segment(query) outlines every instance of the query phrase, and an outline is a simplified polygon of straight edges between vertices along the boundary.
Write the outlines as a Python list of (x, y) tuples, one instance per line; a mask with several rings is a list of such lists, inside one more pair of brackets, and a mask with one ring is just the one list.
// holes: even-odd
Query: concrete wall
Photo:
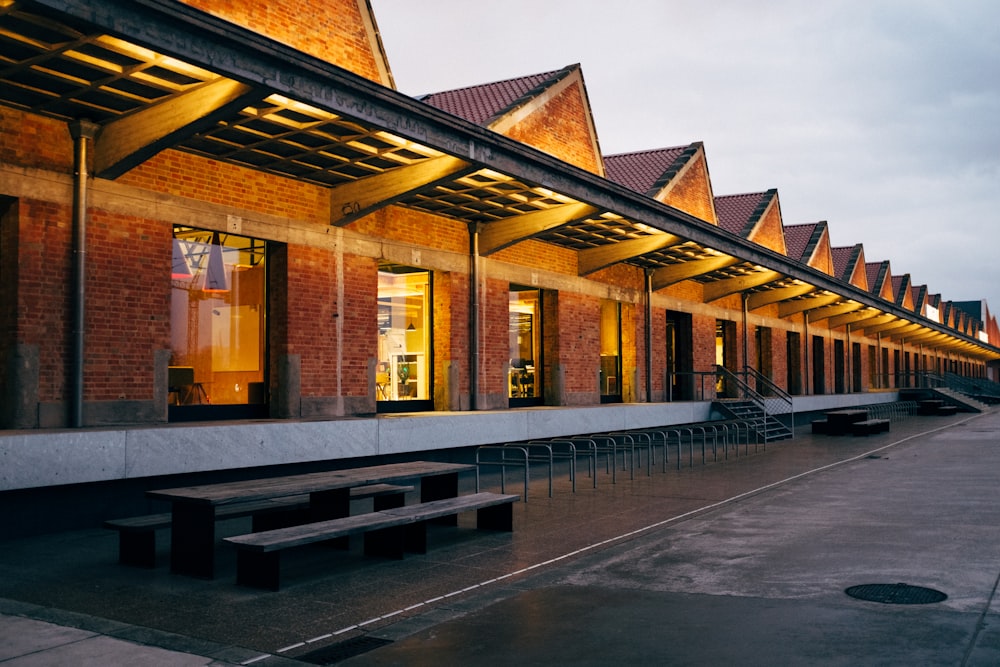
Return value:
[(387, 415), (375, 418), (326, 421), (286, 421), (41, 432), (37, 431), (0, 432), (0, 491), (179, 474), (427, 451), (511, 441), (703, 421), (710, 417), (710, 402), (662, 404), (630, 404), (569, 408), (549, 408), (476, 412)]

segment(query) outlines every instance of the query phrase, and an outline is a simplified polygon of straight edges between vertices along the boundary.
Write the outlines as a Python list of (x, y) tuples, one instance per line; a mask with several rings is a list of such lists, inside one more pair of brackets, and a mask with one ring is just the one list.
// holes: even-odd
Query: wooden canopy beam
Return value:
[(871, 307), (867, 307), (862, 310), (847, 313), (830, 317), (827, 326), (831, 329), (837, 328), (848, 324), (852, 325), (852, 330), (856, 324), (864, 321), (869, 320), (878, 315), (881, 311)]
[(606, 267), (647, 253), (656, 251), (684, 241), (680, 237), (667, 233), (663, 233), (634, 238), (578, 251), (578, 257), (579, 275), (584, 276)]
[(754, 293), (747, 298), (747, 308), (751, 311), (765, 306), (808, 294), (816, 290), (814, 286), (806, 284), (801, 284), (772, 290)]
[[(785, 318), (801, 312), (810, 311), (834, 304), (838, 302), (843, 298), (838, 295), (821, 295), (814, 297), (805, 299), (789, 301), (785, 301), (779, 304), (778, 309), (779, 318)], [(811, 313), (810, 315), (810, 322), (814, 321)]]
[(373, 211), (398, 201), (413, 191), (426, 187), (440, 180), (458, 178), (473, 172), (479, 168), (461, 159), (446, 154), (339, 185), (330, 191), (330, 225), (343, 226)]
[(752, 288), (757, 287), (786, 278), (784, 274), (771, 270), (763, 270), (749, 274), (709, 283), (704, 286), (704, 302), (710, 302), (736, 293), (740, 293)]
[(738, 264), (744, 260), (724, 255), (703, 259), (683, 262), (654, 270), (651, 276), (653, 291), (658, 290), (679, 282), (700, 276)]
[(576, 202), (533, 212), (485, 224), (479, 235), (479, 247), (481, 256), (486, 256), (515, 243), (526, 240), (541, 233), (564, 225), (576, 220), (582, 219), (595, 215), (599, 210), (593, 206), (582, 202)]
[(810, 313), (810, 322), (818, 322), (831, 317), (859, 310), (864, 307), (862, 304), (855, 302), (844, 302), (814, 309)]
[(230, 117), (249, 104), (256, 102), (267, 96), (268, 92), (231, 79), (220, 78), (137, 112), (126, 115), (103, 126), (95, 141), (94, 150), (94, 172), (100, 178), (114, 179), (149, 159), (158, 153), (179, 143), (188, 137), (213, 126), (221, 119)]

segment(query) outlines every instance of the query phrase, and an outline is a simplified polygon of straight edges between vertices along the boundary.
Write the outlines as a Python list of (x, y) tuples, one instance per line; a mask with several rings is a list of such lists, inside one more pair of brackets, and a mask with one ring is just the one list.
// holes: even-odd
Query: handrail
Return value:
[[(772, 380), (755, 369), (749, 366), (745, 366), (744, 371), (748, 376), (753, 378), (759, 385), (762, 383), (773, 396), (788, 405), (790, 429), (794, 438), (794, 404), (793, 397), (787, 392), (780, 387)], [(765, 396), (761, 400), (765, 400), (770, 397)], [(765, 415), (767, 413), (765, 408)]]
[[(720, 365), (716, 365), (716, 374), (727, 382), (731, 382), (738, 390), (737, 397), (750, 401), (760, 408), (764, 415), (764, 426), (765, 430), (769, 419), (778, 420), (768, 408), (767, 399), (754, 390), (740, 375)], [(776, 387), (780, 393), (776, 398), (788, 404), (791, 415), (790, 426), (791, 433), (794, 438), (794, 422), (793, 403), (791, 396)], [(748, 376), (753, 373), (755, 378), (760, 378), (771, 382), (748, 365), (744, 370), (743, 374)]]

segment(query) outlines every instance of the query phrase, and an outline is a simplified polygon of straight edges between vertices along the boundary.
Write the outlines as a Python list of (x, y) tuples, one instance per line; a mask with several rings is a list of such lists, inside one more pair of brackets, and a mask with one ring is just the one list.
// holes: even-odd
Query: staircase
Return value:
[(989, 405), (959, 391), (949, 388), (940, 387), (932, 389), (932, 391), (948, 401), (954, 404), (958, 405), (960, 411), (975, 412), (987, 412), (991, 409)]
[[(775, 403), (785, 406), (787, 413), (794, 419), (792, 398), (769, 379), (750, 367), (746, 367), (741, 376), (721, 366), (716, 366), (716, 372), (739, 397), (731, 399), (716, 399), (712, 404), (720, 413), (729, 418), (747, 422), (765, 443), (794, 437), (794, 432), (777, 418), (769, 408)], [(770, 396), (766, 397), (751, 387), (751, 382)]]
[(748, 423), (764, 442), (770, 442), (787, 439), (793, 436), (792, 431), (775, 417), (767, 414), (762, 406), (749, 399), (719, 399), (713, 402), (713, 406), (722, 414), (730, 419), (744, 421)]
[[(950, 390), (958, 393), (965, 397), (965, 400), (972, 400), (981, 405), (995, 405), (1000, 403), (1000, 384), (981, 378), (970, 378), (951, 373), (945, 373), (942, 384)], [(935, 388), (940, 392), (940, 384)]]

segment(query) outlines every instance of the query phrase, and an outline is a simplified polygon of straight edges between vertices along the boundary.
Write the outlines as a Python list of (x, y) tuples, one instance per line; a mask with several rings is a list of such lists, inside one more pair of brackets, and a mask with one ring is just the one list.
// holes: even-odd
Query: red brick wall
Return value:
[(597, 374), (600, 364), (600, 302), (597, 298), (560, 291), (558, 304), (559, 332), (559, 357), (558, 362), (564, 370), (564, 390), (567, 405), (594, 403), (597, 398)]
[(601, 161), (594, 149), (595, 144), (589, 120), (589, 107), (586, 103), (582, 88), (578, 83), (569, 86), (552, 100), (504, 133), (511, 138), (539, 149), (593, 173), (602, 173)]
[(453, 395), (448, 385), (449, 369), (454, 369), (458, 377), (458, 386), (454, 388), (461, 395), (467, 395), (470, 387), (469, 381), (468, 348), (469, 280), (467, 275), (448, 272), (435, 272), (433, 276), (433, 310), (434, 386), (435, 410), (460, 409), (460, 396)]
[[(651, 383), (654, 400), (665, 400), (665, 375), (667, 362), (666, 337), (666, 309), (654, 307), (651, 314), (652, 324), (651, 338), (652, 358), (652, 368)], [(640, 384), (644, 391), (645, 385), (645, 362), (643, 360)], [(641, 357), (645, 358), (645, 346)]]
[(37, 346), (39, 351), (39, 401), (51, 401), (63, 398), (69, 380), (68, 375), (72, 310), (71, 291), (72, 233), (69, 208), (36, 200), (22, 199), (19, 204), (20, 218), (18, 225), (19, 247), (19, 280), (17, 300), (18, 321), (17, 326), (17, 339), (19, 343)]
[(672, 187), (663, 202), (713, 224), (717, 224), (713, 202), (713, 198), (704, 151), (700, 150), (692, 159), (692, 162)]
[(72, 173), (73, 163), (73, 142), (65, 123), (5, 107), (0, 107), (0, 162), (23, 167), (48, 169), (63, 173)]
[(508, 379), (505, 369), (510, 360), (509, 341), (509, 282), (487, 278), (485, 296), (480, 303), (481, 315), (481, 337), (479, 391), (493, 407), (506, 407), (508, 395)]
[(84, 377), (85, 381), (85, 400), (149, 400), (154, 397), (154, 351), (168, 349), (170, 345), (170, 275), (164, 268), (170, 264), (172, 248), (172, 229), (157, 221), (114, 214), (92, 209), (87, 228), (86, 328)]
[(358, 0), (270, 0), (263, 2), (240, 0), (181, 0), (187, 4), (263, 35), (360, 75), (371, 80), (381, 82), (376, 59), (382, 56), (373, 53), (371, 40), (363, 20)]
[(346, 254), (343, 257), (343, 300), (335, 302), (336, 316), (340, 321), (342, 328), (341, 338), (343, 342), (341, 374), (342, 395), (360, 397), (375, 393), (369, 386), (368, 361), (377, 357), (377, 303), (373, 296), (377, 291), (377, 262), (372, 258)]
[(470, 247), (468, 225), (457, 220), (435, 216), (419, 211), (394, 206), (390, 206), (371, 213), (350, 224), (348, 228), (359, 233), (436, 249), (468, 254)]
[[(373, 296), (377, 291), (377, 265), (373, 259), (346, 254), (343, 258), (344, 302), (339, 301), (337, 258), (326, 249), (289, 245), (288, 250), (288, 353), (301, 355), (301, 393), (302, 397), (364, 397), (369, 395), (368, 361), (377, 356), (376, 341), (377, 304)], [(338, 325), (344, 328), (338, 337)]]
[(779, 207), (775, 203), (769, 207), (750, 235), (749, 240), (783, 254), (787, 254), (784, 238), (784, 234)]
[(326, 189), (177, 151), (168, 150), (159, 154), (120, 177), (117, 182), (153, 191), (239, 209), (324, 224), (329, 224), (329, 195)]
[(490, 258), (496, 260), (524, 266), (542, 268), (547, 271), (572, 275), (577, 275), (578, 271), (577, 252), (571, 250), (533, 240), (526, 240), (492, 254)]

